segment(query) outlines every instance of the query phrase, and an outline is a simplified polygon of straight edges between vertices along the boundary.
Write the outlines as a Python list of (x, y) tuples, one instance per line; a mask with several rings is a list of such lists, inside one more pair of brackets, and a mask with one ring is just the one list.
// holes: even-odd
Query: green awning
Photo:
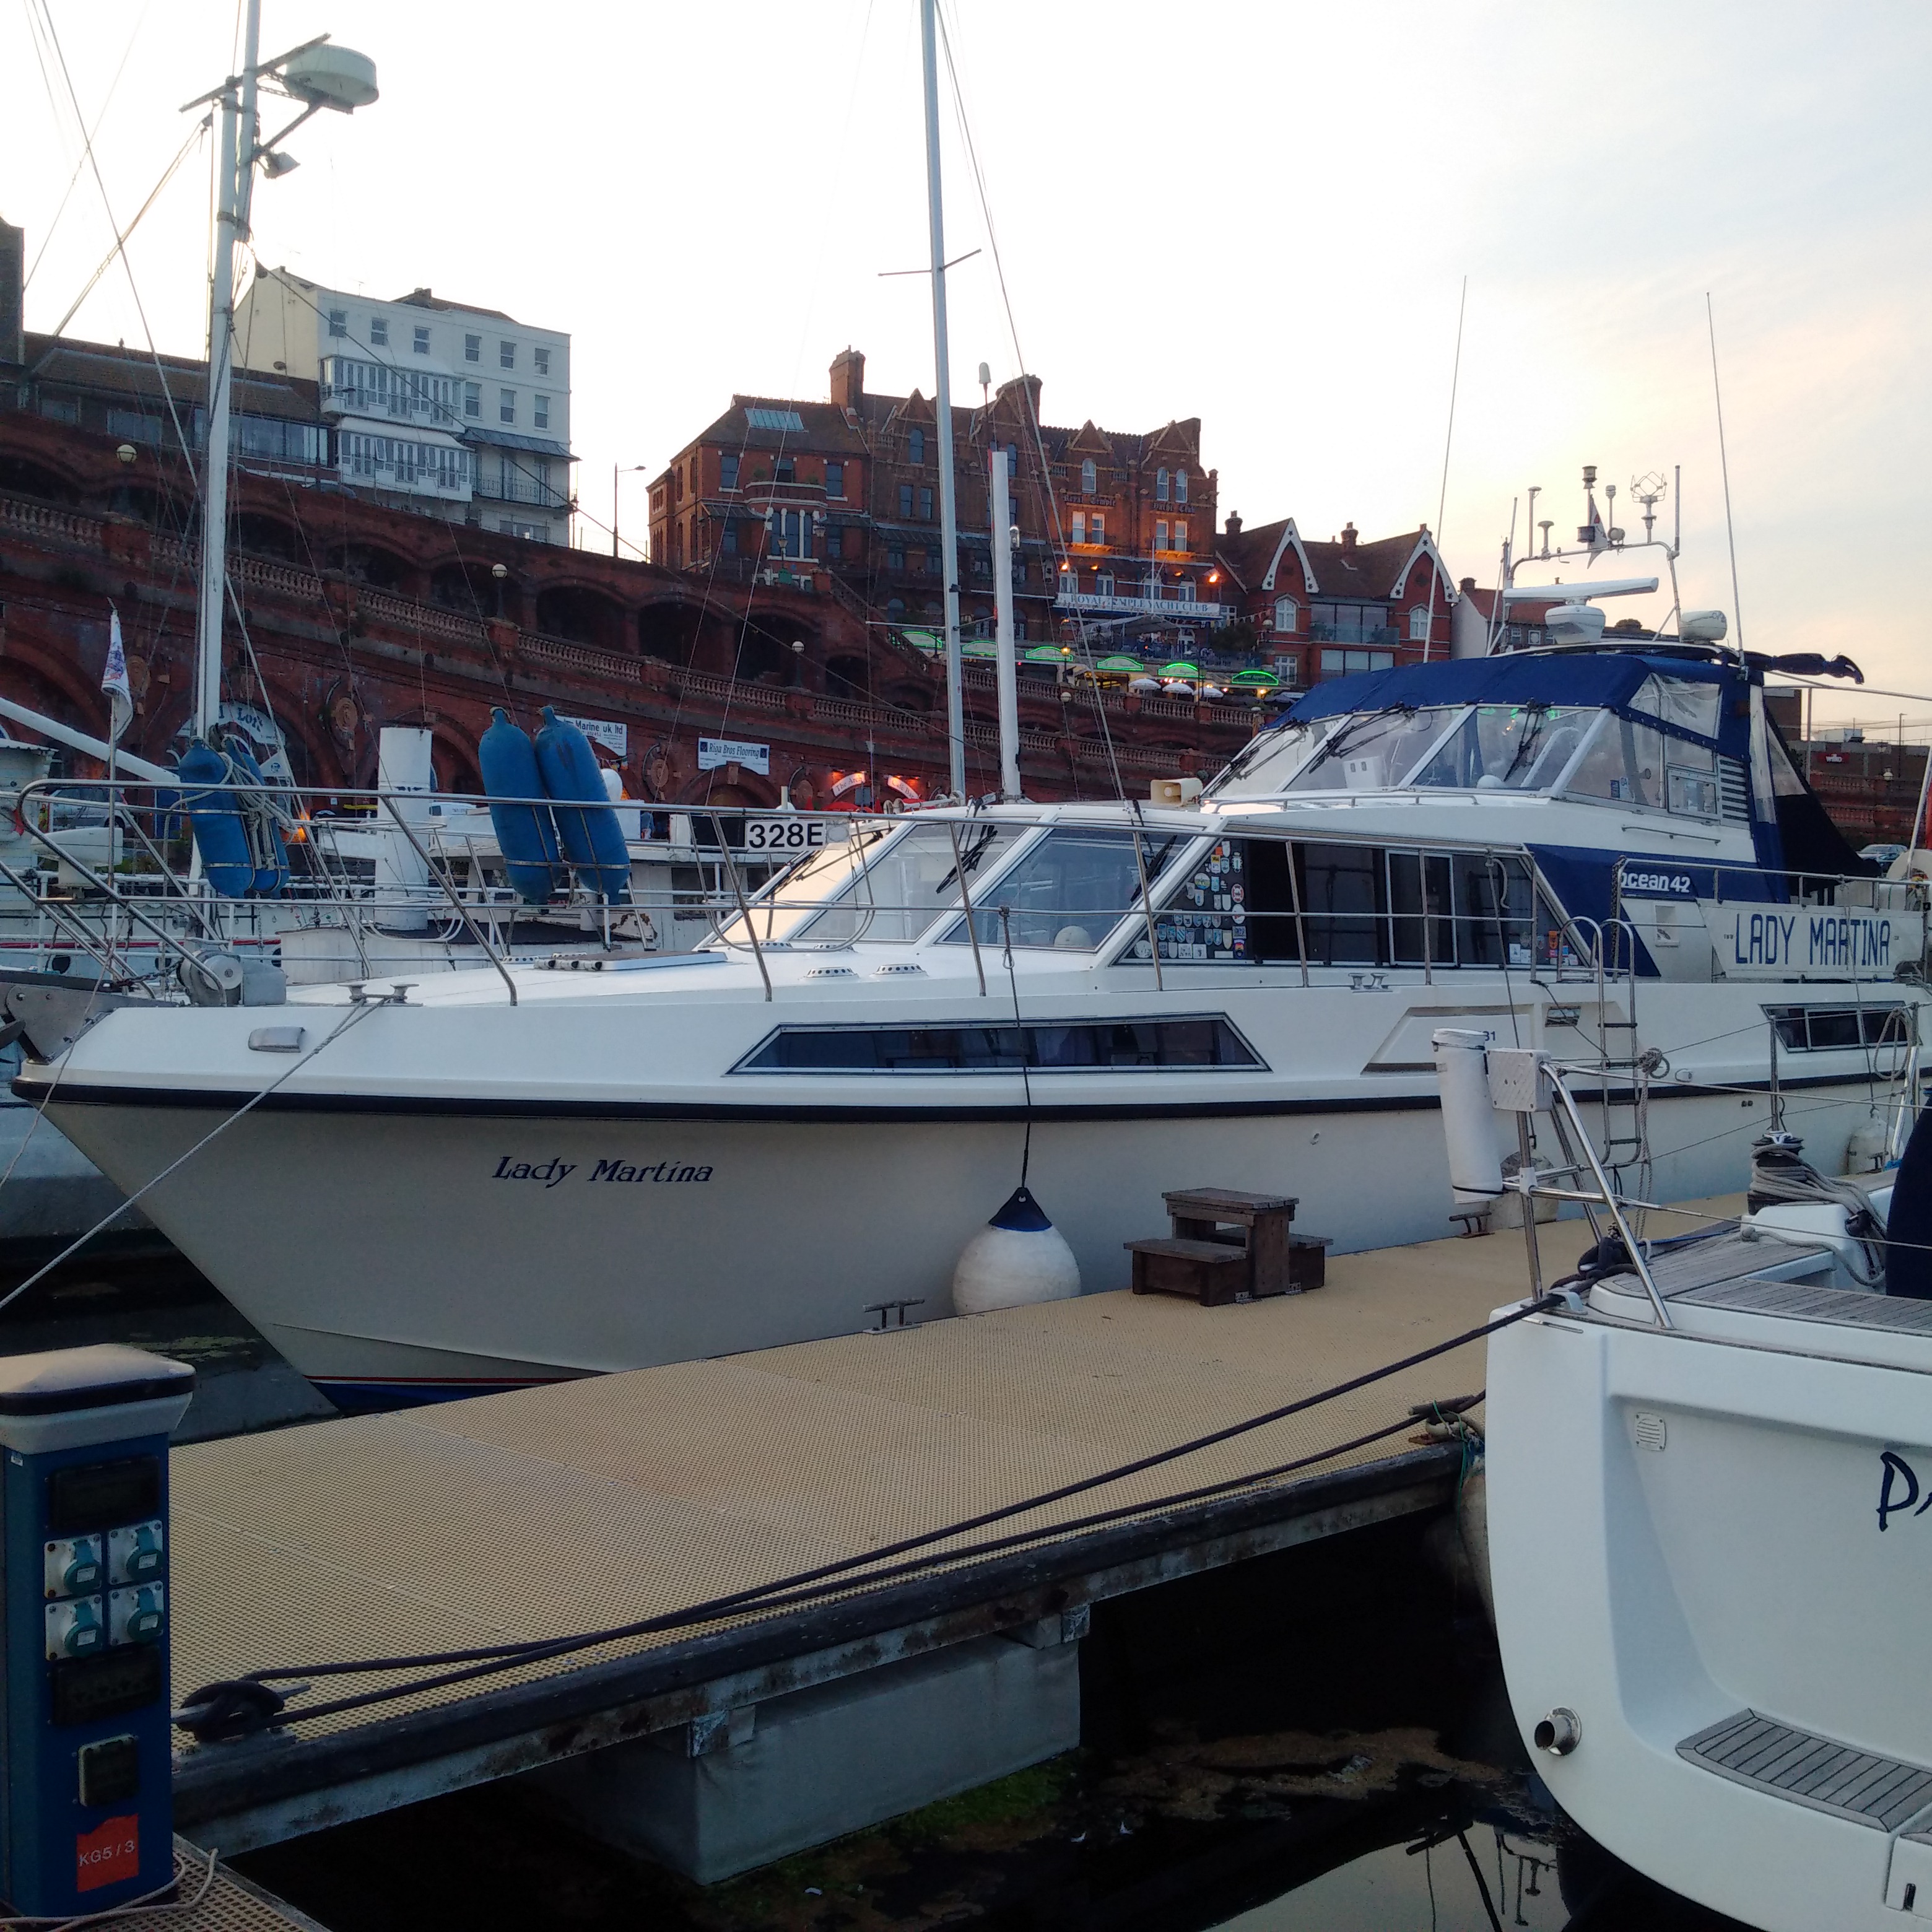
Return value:
[(1282, 680), (1276, 674), (1257, 669), (1242, 671), (1234, 675), (1229, 681), (1230, 686), (1246, 688), (1272, 690), (1278, 687)]
[(920, 650), (936, 653), (944, 652), (944, 641), (943, 634), (922, 628), (905, 628), (900, 633), (907, 641)]
[(1175, 660), (1166, 664), (1158, 674), (1162, 677), (1192, 680), (1199, 676), (1198, 667), (1185, 660)]
[(991, 640), (976, 639), (963, 642), (962, 646), (962, 657), (985, 659), (997, 657), (997, 646)]
[(1029, 648), (1024, 654), (1024, 662), (1040, 663), (1060, 663), (1063, 656), (1061, 647), (1045, 644)]
[(1139, 674), (1145, 668), (1143, 660), (1120, 653), (1103, 658), (1094, 666), (1096, 670), (1105, 673)]

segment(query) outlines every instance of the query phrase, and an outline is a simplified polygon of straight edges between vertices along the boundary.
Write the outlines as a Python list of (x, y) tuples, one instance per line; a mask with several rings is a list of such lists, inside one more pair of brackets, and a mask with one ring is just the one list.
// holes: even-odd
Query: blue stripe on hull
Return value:
[(310, 1378), (314, 1385), (345, 1414), (371, 1413), (446, 1402), (524, 1388), (549, 1386), (553, 1381), (571, 1378), (532, 1378), (526, 1380), (452, 1379), (422, 1380), (363, 1380)]

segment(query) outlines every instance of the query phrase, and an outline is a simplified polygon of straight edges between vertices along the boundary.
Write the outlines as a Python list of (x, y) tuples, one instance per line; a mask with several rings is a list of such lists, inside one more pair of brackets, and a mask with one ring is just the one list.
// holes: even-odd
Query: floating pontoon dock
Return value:
[[(1118, 1292), (181, 1448), (173, 1454), (175, 1690), (273, 1666), (430, 1652), (601, 1628), (680, 1608), (965, 1519), (1277, 1407), (1474, 1328), (1523, 1288), (1520, 1238), (1504, 1233), (1337, 1257), (1321, 1290), (1218, 1308)], [(1451, 1501), (1461, 1460), (1456, 1443), (1412, 1444), (1408, 1430), (1281, 1479), (1186, 1502), (1184, 1492), (1312, 1456), (1484, 1384), (1478, 1344), (1211, 1448), (1000, 1526), (1003, 1532), (1132, 1504), (1135, 1515), (916, 1576), (869, 1584), (861, 1572), (833, 1599), (632, 1640), (247, 1739), (182, 1748), (176, 1762), (178, 1828), (236, 1853), (466, 1786), (518, 1774), (605, 1833), (709, 1878), (920, 1804), (1069, 1747), (1078, 1737), (1077, 1643), (1094, 1601)], [(731, 1763), (763, 1754), (758, 1819), (730, 1823)], [(1540, 1229), (1546, 1269), (1568, 1266), (1588, 1239), (1580, 1221)], [(867, 1791), (839, 1793), (825, 1766), (882, 1759)], [(290, 1708), (401, 1679), (324, 1678)], [(805, 1819), (767, 1815), (808, 1791), (820, 1809)]]

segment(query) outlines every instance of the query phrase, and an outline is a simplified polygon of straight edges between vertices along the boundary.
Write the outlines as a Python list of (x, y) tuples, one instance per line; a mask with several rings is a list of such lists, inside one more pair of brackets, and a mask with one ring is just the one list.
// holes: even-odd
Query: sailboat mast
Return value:
[(964, 748), (953, 438), (951, 414), (934, 0), (920, 0), (936, 380), (936, 435), (944, 604), (950, 790), (956, 799), (965, 794)]
[(247, 236), (256, 134), (256, 68), (259, 62), (260, 0), (248, 0), (242, 73), (222, 92), (218, 164), (220, 173), (208, 329), (208, 392), (194, 723), (196, 736), (210, 740), (219, 716), (225, 596), (229, 432), (234, 336), (234, 263), (236, 244)]

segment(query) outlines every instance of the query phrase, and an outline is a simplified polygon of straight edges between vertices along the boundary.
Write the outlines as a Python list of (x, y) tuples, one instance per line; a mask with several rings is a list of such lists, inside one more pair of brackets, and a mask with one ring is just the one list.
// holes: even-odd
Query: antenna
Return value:
[(1660, 472), (1652, 471), (1634, 478), (1630, 487), (1630, 493), (1641, 506), (1646, 542), (1652, 542), (1656, 505), (1668, 494), (1668, 484)]
[(1710, 339), (1715, 405), (1733, 592), (1732, 615), (1736, 628), (1736, 645), (1741, 663), (1743, 657), (1742, 614), (1727, 464), (1713, 310), (1710, 293), (1707, 291), (1707, 326)]

